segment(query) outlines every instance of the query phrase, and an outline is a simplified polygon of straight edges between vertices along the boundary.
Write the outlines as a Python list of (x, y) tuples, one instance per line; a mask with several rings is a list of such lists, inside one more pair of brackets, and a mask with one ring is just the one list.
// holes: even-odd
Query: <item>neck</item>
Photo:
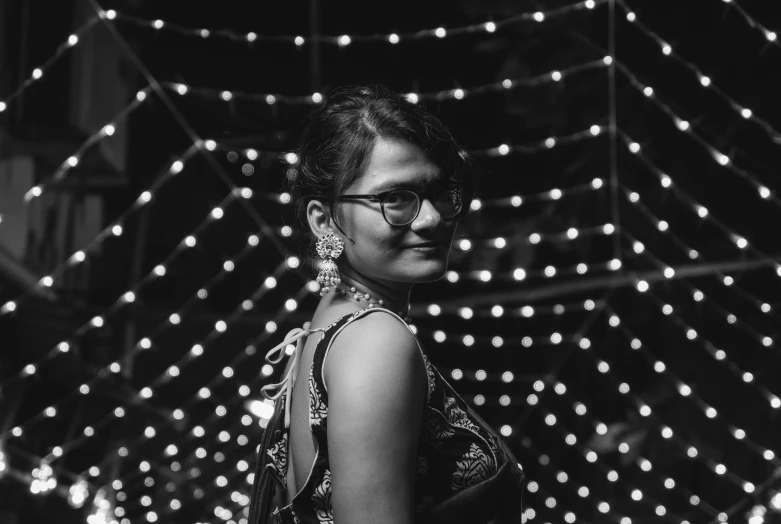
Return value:
[(383, 307), (395, 312), (400, 312), (404, 318), (409, 315), (409, 298), (412, 284), (400, 285), (390, 285), (387, 283), (366, 277), (357, 273), (349, 267), (340, 268), (341, 285), (349, 288), (354, 287), (361, 293), (368, 293), (372, 296), (372, 301), (377, 302), (379, 299), (383, 301)]

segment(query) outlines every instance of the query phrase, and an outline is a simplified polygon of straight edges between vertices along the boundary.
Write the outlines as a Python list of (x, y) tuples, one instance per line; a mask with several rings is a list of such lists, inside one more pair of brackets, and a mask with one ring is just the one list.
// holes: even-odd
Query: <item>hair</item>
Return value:
[(309, 227), (306, 210), (310, 200), (318, 200), (326, 206), (339, 230), (344, 234), (336, 219), (336, 199), (357, 179), (363, 174), (370, 160), (374, 146), (379, 139), (404, 140), (421, 148), (432, 162), (463, 187), (463, 209), (457, 219), (461, 220), (468, 212), (474, 189), (472, 162), (466, 151), (461, 148), (440, 120), (425, 109), (422, 104), (412, 102), (409, 98), (382, 86), (348, 86), (335, 89), (325, 102), (309, 115), (297, 156), (297, 162), (287, 172), (287, 185), (295, 206), (295, 212), (300, 231), (299, 240), (303, 243), (305, 259), (311, 263), (311, 258), (307, 255), (314, 239)]

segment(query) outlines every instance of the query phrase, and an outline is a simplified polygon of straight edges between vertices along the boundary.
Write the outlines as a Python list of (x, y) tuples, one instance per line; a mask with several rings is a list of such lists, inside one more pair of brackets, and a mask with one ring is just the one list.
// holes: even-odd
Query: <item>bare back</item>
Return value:
[[(315, 443), (309, 423), (309, 388), (308, 381), (313, 362), (315, 348), (320, 339), (319, 333), (314, 333), (307, 338), (301, 357), (298, 369), (298, 375), (292, 391), (290, 431), (288, 457), (289, 464), (293, 465), (295, 484), (295, 492), (288, 490), (288, 503), (290, 503), (295, 494), (303, 487), (308, 477), (315, 459)], [(336, 321), (342, 316), (356, 310), (354, 307), (349, 309), (342, 307), (330, 307), (316, 310), (309, 329), (321, 329)]]

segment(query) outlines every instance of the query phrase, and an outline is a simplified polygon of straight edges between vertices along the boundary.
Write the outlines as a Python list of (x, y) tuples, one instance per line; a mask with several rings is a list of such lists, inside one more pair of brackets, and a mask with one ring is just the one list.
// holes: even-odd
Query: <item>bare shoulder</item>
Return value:
[[(378, 360), (383, 361), (396, 360), (403, 356), (415, 356), (418, 352), (417, 342), (407, 326), (389, 313), (379, 312), (367, 313), (346, 325), (333, 340), (326, 362), (326, 368), (329, 368), (329, 362), (340, 363), (344, 360), (374, 361)], [(340, 366), (334, 365), (331, 370)]]
[[(350, 374), (358, 373), (369, 377), (375, 373), (409, 373), (424, 367), (416, 339), (407, 326), (398, 319), (387, 313), (381, 312), (368, 313), (346, 325), (333, 340), (323, 370), (326, 387), (330, 393), (332, 382), (348, 379)], [(399, 386), (404, 385), (411, 377), (397, 375), (393, 378), (398, 381)]]
[[(415, 338), (405, 325), (387, 313), (373, 312), (351, 322), (335, 338), (326, 360), (326, 381), (328, 389), (328, 440), (334, 514), (340, 516), (340, 522), (350, 523), (355, 522), (411, 523), (413, 519), (413, 492), (418, 440), (420, 435), (427, 383), (425, 369)], [(384, 517), (376, 521), (378, 514)]]

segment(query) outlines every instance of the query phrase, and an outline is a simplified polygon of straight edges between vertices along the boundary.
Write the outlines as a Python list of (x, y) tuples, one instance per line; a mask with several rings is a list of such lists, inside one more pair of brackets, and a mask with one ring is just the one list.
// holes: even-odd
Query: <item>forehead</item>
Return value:
[(361, 191), (369, 191), (381, 184), (387, 186), (394, 183), (425, 186), (435, 183), (441, 178), (441, 170), (426, 154), (420, 146), (401, 140), (379, 139), (375, 145), (364, 173), (355, 183), (354, 188)]

